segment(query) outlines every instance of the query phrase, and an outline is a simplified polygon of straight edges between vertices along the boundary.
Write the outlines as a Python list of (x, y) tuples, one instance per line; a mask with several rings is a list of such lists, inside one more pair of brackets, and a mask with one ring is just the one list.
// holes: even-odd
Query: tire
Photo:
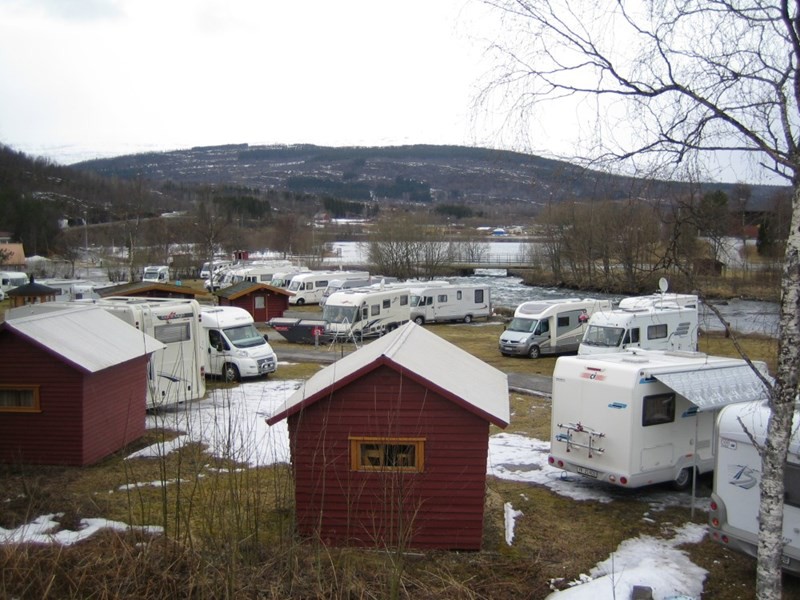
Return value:
[(464, 323), (468, 323), (467, 324), (472, 322), (472, 316), (470, 315), (466, 315), (464, 318)]
[(299, 298), (297, 302), (296, 303), (297, 306), (302, 306), (305, 304), (305, 300), (303, 298)]
[(532, 359), (537, 359), (540, 355), (540, 349), (538, 345), (532, 345), (528, 352), (528, 357)]
[(673, 489), (680, 491), (686, 490), (691, 484), (692, 480), (693, 468), (685, 468), (680, 471), (675, 479), (672, 484)]
[(414, 320), (414, 322), (418, 325), (422, 325), (426, 322), (425, 321), (424, 317), (420, 316), (417, 316)]
[(232, 383), (239, 382), (240, 378), (240, 374), (237, 366), (231, 363), (226, 363), (223, 368), (222, 375), (226, 383)]

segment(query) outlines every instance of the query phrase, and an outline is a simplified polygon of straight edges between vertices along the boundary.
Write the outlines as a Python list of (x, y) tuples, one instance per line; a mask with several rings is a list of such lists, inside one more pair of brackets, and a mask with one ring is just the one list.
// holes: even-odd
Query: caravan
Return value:
[(565, 299), (538, 300), (526, 302), (518, 306), (512, 320), (501, 335), (499, 342), (500, 353), (506, 356), (516, 355), (536, 358), (543, 354), (553, 354), (577, 351), (584, 334), (587, 322), (594, 313), (601, 310), (610, 310), (612, 303), (608, 300), (584, 299)]
[(365, 271), (310, 271), (295, 275), (291, 280), (287, 290), (294, 294), (288, 299), (290, 304), (304, 305), (305, 304), (318, 304), (322, 298), (324, 291), (332, 279), (369, 279), (369, 272)]
[(703, 473), (714, 469), (715, 422), (718, 412), (725, 405), (763, 397), (765, 392), (762, 382), (745, 360), (710, 356), (702, 353), (630, 350), (611, 354), (558, 358), (553, 376), (550, 465), (599, 481), (630, 488), (671, 481), (678, 488), (686, 487), (692, 480), (692, 472)]
[(15, 288), (29, 283), (28, 277), (25, 273), (13, 271), (9, 271), (7, 272), (0, 272), (0, 291), (7, 292)]
[(222, 377), (228, 382), (238, 381), (244, 377), (253, 377), (267, 375), (277, 370), (277, 358), (265, 335), (261, 334), (255, 327), (253, 317), (245, 310), (238, 307), (227, 306), (225, 307), (204, 307), (201, 312), (201, 322), (208, 340), (208, 358), (207, 365), (209, 374)]
[(588, 327), (578, 349), (578, 355), (596, 354), (621, 351), (627, 348), (637, 348), (658, 350), (697, 351), (698, 339), (698, 312), (699, 300), (696, 295), (658, 293), (648, 296), (624, 298), (615, 309), (599, 311), (593, 314), (589, 320)]
[(323, 308), (322, 319), (326, 322), (325, 335), (326, 339), (343, 340), (349, 338), (360, 339), (380, 336), (395, 329), (410, 320), (410, 292), (408, 288), (391, 285), (342, 290), (330, 295)]
[(411, 317), (419, 326), (427, 322), (462, 321), (468, 323), (477, 318), (488, 318), (491, 314), (491, 288), (487, 285), (467, 285), (445, 284), (447, 285), (428, 286), (411, 289)]
[[(762, 463), (756, 444), (765, 444), (770, 408), (765, 400), (728, 406), (720, 412), (718, 420), (716, 468), (709, 514), (709, 530), (711, 539), (733, 550), (755, 557), (757, 553), (759, 529), (760, 486)], [(800, 434), (797, 429), (800, 422), (800, 413), (795, 412), (791, 438), (784, 476), (783, 533), (784, 539), (782, 565), (784, 570), (795, 575), (800, 575), (800, 539), (797, 534), (800, 529)]]
[(143, 282), (158, 283), (166, 283), (170, 281), (169, 267), (164, 265), (158, 266), (148, 266), (144, 268), (142, 279)]

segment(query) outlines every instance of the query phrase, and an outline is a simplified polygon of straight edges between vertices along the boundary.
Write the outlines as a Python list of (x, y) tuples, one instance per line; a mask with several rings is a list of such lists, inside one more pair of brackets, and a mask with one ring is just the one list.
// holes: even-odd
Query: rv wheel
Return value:
[(470, 315), (466, 315), (464, 318), (464, 323), (471, 323), (472, 319), (472, 316)]
[(234, 365), (229, 363), (224, 366), (223, 372), (223, 376), (226, 382), (229, 383), (238, 382), (240, 378), (240, 374), (238, 368)]
[(299, 298), (296, 303), (299, 306), (301, 306), (305, 304), (305, 302), (303, 298)]
[(692, 477), (692, 468), (685, 468), (680, 471), (675, 479), (672, 483), (672, 487), (677, 490), (684, 490), (689, 487)]
[(532, 345), (528, 353), (529, 358), (535, 359), (539, 357), (540, 355), (540, 349), (538, 345)]
[(423, 317), (421, 316), (417, 316), (414, 320), (414, 322), (418, 325), (423, 325), (425, 321)]

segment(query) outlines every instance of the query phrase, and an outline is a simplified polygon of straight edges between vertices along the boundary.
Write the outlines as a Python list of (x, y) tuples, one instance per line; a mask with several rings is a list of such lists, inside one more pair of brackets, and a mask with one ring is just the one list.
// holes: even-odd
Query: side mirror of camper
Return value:
[(269, 340), (268, 334), (264, 334), (263, 336), (264, 340), (268, 342)]

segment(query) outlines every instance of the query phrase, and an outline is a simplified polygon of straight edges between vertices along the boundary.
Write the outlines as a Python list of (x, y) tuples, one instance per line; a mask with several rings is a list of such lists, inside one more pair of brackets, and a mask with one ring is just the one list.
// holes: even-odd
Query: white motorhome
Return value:
[(558, 358), (553, 377), (550, 465), (599, 481), (630, 488), (672, 481), (676, 488), (686, 487), (692, 480), (692, 472), (703, 473), (714, 469), (715, 417), (724, 405), (761, 398), (765, 391), (762, 382), (744, 360), (711, 356), (701, 353), (639, 350), (629, 350), (617, 353)]
[(270, 283), (271, 286), (283, 289), (287, 289), (289, 286), (293, 277), (299, 274), (312, 272), (306, 266), (294, 266), (293, 267), (281, 270), (275, 273), (271, 282)]
[(169, 267), (164, 265), (158, 266), (148, 266), (144, 268), (142, 279), (143, 282), (147, 282), (164, 283), (168, 282), (170, 278), (169, 273)]
[(232, 264), (232, 261), (225, 259), (221, 259), (217, 260), (204, 262), (202, 266), (199, 274), (200, 278), (205, 280), (210, 278), (213, 272), (228, 266)]
[(12, 271), (8, 271), (6, 272), (0, 272), (0, 291), (7, 292), (15, 288), (29, 283), (28, 277), (25, 273)]
[(253, 317), (245, 310), (238, 307), (226, 306), (224, 307), (204, 307), (201, 312), (201, 323), (206, 332), (208, 344), (207, 372), (212, 375), (223, 377), (227, 382), (239, 381), (244, 377), (253, 377), (265, 375), (277, 371), (277, 358), (265, 335), (261, 334), (255, 327)]
[[(55, 299), (57, 301), (72, 301), (77, 300), (100, 299), (99, 294), (94, 290), (105, 286), (88, 280), (76, 279), (59, 279), (40, 279), (36, 281), (41, 284), (58, 290)], [(110, 283), (104, 285), (111, 285)]]
[(468, 323), (477, 318), (488, 318), (491, 314), (491, 288), (487, 285), (465, 285), (450, 284), (443, 286), (411, 288), (411, 317), (419, 326), (427, 322), (462, 321)]
[(379, 276), (370, 276), (366, 278), (350, 279), (333, 279), (329, 281), (328, 285), (323, 292), (322, 297), (319, 303), (322, 306), (330, 295), (340, 290), (361, 287), (366, 287), (383, 283), (388, 284), (397, 282), (397, 278), (393, 277), (386, 277), (378, 275)]
[(627, 348), (638, 348), (660, 350), (695, 351), (698, 346), (698, 312), (699, 300), (696, 295), (659, 293), (647, 296), (624, 298), (615, 309), (595, 312), (590, 319), (585, 333), (578, 350), (579, 355), (619, 352)]
[(330, 295), (323, 308), (322, 319), (326, 322), (325, 337), (331, 339), (345, 340), (349, 338), (360, 339), (380, 336), (395, 329), (410, 320), (410, 292), (408, 288), (390, 285), (384, 286), (379, 285), (370, 287), (341, 290)]
[(322, 298), (323, 292), (332, 279), (365, 279), (369, 278), (369, 272), (365, 271), (310, 271), (295, 275), (292, 279), (287, 289), (294, 294), (289, 299), (289, 304), (295, 304), (299, 305), (310, 304), (318, 304)]
[[(727, 406), (720, 413), (717, 423), (718, 428), (716, 466), (709, 516), (709, 531), (711, 539), (733, 550), (755, 557), (757, 553), (759, 526), (760, 489), (762, 462), (754, 443), (765, 444), (770, 409), (765, 400)], [(783, 547), (782, 568), (787, 572), (800, 575), (800, 464), (800, 434), (798, 430), (800, 415), (796, 409), (784, 477), (783, 534), (785, 542)]]
[(511, 321), (500, 336), (499, 347), (501, 354), (508, 356), (518, 355), (536, 358), (543, 354), (551, 354), (573, 352), (577, 350), (583, 338), (589, 318), (599, 310), (611, 310), (611, 302), (607, 300), (569, 298), (565, 299), (535, 300), (526, 302), (518, 306)]
[(108, 297), (93, 301), (96, 305), (165, 344), (167, 348), (155, 352), (151, 357), (148, 369), (148, 407), (155, 408), (201, 398), (205, 395), (206, 345), (204, 336), (200, 326), (200, 307), (196, 300), (122, 297)]

